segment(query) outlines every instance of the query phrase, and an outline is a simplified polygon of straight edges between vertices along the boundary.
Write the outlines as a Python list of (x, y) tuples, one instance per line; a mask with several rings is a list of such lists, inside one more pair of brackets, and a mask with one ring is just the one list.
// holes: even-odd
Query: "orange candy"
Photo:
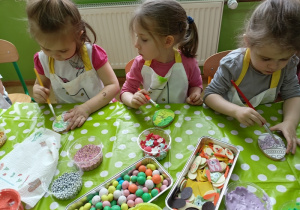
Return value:
[(133, 184), (130, 184), (128, 188), (129, 192), (131, 193), (135, 193), (137, 190), (138, 189), (137, 185)]
[(157, 184), (161, 183), (162, 179), (161, 181), (161, 176), (158, 174), (156, 174), (152, 176), (152, 180), (154, 184)]
[(152, 176), (152, 170), (150, 169), (146, 169), (145, 174), (148, 176)]
[(142, 165), (140, 167), (139, 165), (139, 169), (138, 167), (139, 172), (145, 172), (146, 170), (146, 166)]

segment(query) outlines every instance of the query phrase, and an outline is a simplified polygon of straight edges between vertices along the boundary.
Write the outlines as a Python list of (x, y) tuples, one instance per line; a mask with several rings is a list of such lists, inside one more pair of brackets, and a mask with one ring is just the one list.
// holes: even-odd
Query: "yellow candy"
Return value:
[(110, 193), (112, 193), (117, 189), (113, 186), (109, 186), (108, 191)]
[(160, 174), (161, 178), (161, 183), (164, 179), (165, 178), (161, 175)]
[(79, 210), (84, 210), (84, 209), (83, 205), (82, 208), (81, 206)]
[(128, 210), (128, 205), (125, 203), (124, 202), (121, 206), (121, 210)]
[(157, 186), (155, 187), (160, 188), (162, 185), (162, 183), (160, 183), (155, 185)]
[(153, 164), (147, 164), (147, 168), (151, 169), (152, 171), (156, 170), (156, 166)]
[(147, 176), (147, 180), (152, 180), (152, 176)]
[(109, 199), (107, 200), (111, 202), (113, 199), (114, 198), (112, 193), (109, 193), (107, 197)]
[(89, 210), (91, 207), (91, 203), (86, 203), (83, 208), (83, 210)]
[(102, 201), (108, 201), (108, 196), (106, 195), (102, 195), (101, 198)]
[(117, 187), (119, 183), (118, 181), (114, 181), (113, 184), (114, 187)]

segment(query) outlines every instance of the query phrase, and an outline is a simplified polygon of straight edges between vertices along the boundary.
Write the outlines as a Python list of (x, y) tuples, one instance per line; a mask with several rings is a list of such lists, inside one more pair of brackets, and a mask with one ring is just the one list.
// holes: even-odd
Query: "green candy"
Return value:
[(112, 210), (110, 206), (105, 206), (103, 210)]
[(124, 180), (130, 181), (130, 176), (129, 175), (125, 175), (124, 178)]
[(144, 193), (145, 192), (141, 189), (138, 189), (135, 194), (136, 194), (137, 197), (142, 197), (142, 196)]
[(95, 207), (98, 209), (102, 210), (103, 206), (102, 202), (97, 202), (99, 203), (96, 203)]
[(144, 193), (142, 196), (142, 200), (145, 202), (149, 202), (147, 201), (151, 200), (151, 195), (149, 193)]
[(142, 176), (146, 178), (146, 174), (143, 172), (139, 172), (137, 176), (137, 177)]
[(94, 207), (90, 208), (90, 210), (97, 210), (95, 209), (97, 208)]
[(117, 201), (116, 200), (112, 200), (114, 201), (111, 201), (111, 206), (117, 205)]
[(133, 183), (137, 182), (137, 176), (133, 176), (132, 175), (131, 180)]
[(117, 205), (115, 205), (111, 207), (111, 210), (121, 210), (121, 207)]
[(153, 189), (151, 192), (151, 196), (154, 197), (157, 195), (159, 194), (157, 193), (159, 193), (157, 189)]
[(137, 178), (137, 182), (141, 185), (142, 185), (146, 182), (146, 178), (143, 176), (138, 176)]
[(115, 188), (118, 190), (121, 190), (122, 189), (122, 185), (121, 184), (117, 184), (119, 185)]

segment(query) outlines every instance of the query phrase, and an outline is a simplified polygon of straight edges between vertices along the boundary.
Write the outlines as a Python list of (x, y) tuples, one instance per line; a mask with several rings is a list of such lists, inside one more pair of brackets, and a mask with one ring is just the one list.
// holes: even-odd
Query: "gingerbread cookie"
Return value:
[(286, 148), (284, 143), (280, 137), (276, 135), (274, 135), (275, 137), (278, 141), (278, 143), (273, 139), (271, 135), (267, 133), (262, 133), (264, 134), (260, 135), (258, 141), (259, 147), (264, 154), (269, 158), (273, 160), (279, 160), (283, 159), (286, 153)]
[(7, 137), (4, 131), (0, 131), (0, 147), (2, 147), (5, 143), (7, 139)]
[(154, 126), (159, 127), (166, 127), (172, 123), (174, 119), (175, 115), (175, 114), (172, 110), (168, 109), (160, 109), (155, 112), (152, 121)]
[(52, 129), (56, 132), (60, 133), (64, 132), (67, 128), (69, 124), (69, 122), (68, 121), (64, 121), (64, 117), (66, 113), (67, 112), (63, 112), (61, 115), (57, 116), (52, 125)]

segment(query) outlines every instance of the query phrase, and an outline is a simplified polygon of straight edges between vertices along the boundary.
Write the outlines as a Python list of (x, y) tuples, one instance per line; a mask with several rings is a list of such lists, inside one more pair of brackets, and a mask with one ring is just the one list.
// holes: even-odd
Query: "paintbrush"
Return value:
[[(149, 95), (145, 94), (143, 94), (149, 102), (153, 104), (154, 106), (158, 108), (159, 106), (156, 102), (151, 99)], [(138, 88), (139, 91), (142, 89)]]
[[(235, 83), (232, 79), (231, 82), (235, 88), (244, 100), (248, 106), (256, 111), (256, 110), (249, 101), (243, 93)], [(279, 143), (279, 142), (275, 137), (265, 122), (263, 125), (263, 126), (265, 129), (271, 136), (275, 141), (278, 145)]]
[[(49, 98), (47, 98), (47, 102), (51, 111), (55, 118), (56, 120), (56, 115), (53, 108), (52, 104), (50, 102)], [(40, 78), (38, 73), (37, 72), (35, 68), (34, 69), (35, 73), (39, 82), (40, 86), (44, 87), (42, 82)]]

